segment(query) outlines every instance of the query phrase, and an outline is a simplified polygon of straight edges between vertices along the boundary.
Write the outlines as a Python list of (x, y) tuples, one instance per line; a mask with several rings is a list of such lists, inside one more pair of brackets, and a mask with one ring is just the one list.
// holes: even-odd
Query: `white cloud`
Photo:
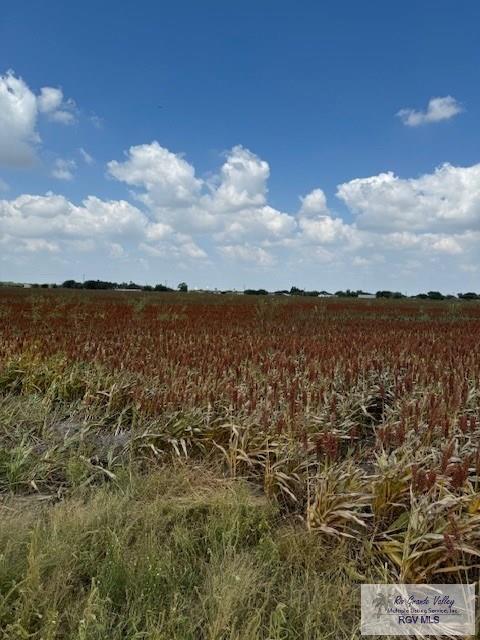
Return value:
[(457, 239), (450, 237), (440, 237), (435, 239), (432, 243), (432, 249), (435, 251), (441, 252), (452, 255), (456, 255), (462, 253), (462, 248)]
[(480, 229), (480, 164), (469, 167), (456, 167), (446, 164), (419, 178), (402, 179), (389, 172), (366, 178), (358, 179), (339, 185), (337, 195), (357, 216), (358, 227), (378, 231), (409, 231), (413, 232), (444, 231), (455, 231), (463, 229)]
[(51, 87), (43, 87), (38, 97), (38, 107), (41, 113), (51, 113), (55, 112), (59, 108), (63, 101), (63, 93), (60, 89)]
[(0, 199), (0, 233), (26, 238), (68, 238), (72, 239), (104, 237), (108, 239), (119, 236), (143, 236), (148, 220), (140, 210), (125, 201), (104, 201), (90, 195), (78, 206), (70, 202), (64, 196), (48, 193), (44, 196), (24, 195), (10, 201)]
[(75, 103), (71, 100), (64, 101), (62, 90), (51, 87), (43, 87), (37, 97), (22, 78), (15, 75), (13, 71), (7, 71), (6, 75), (0, 76), (0, 165), (16, 167), (22, 167), (30, 165), (34, 162), (36, 151), (41, 140), (37, 130), (38, 115), (42, 115), (55, 122), (70, 124), (75, 121)]
[(12, 71), (8, 71), (4, 76), (0, 76), (0, 164), (8, 166), (26, 166), (33, 162), (35, 155), (35, 146), (39, 143), (40, 139), (36, 130), (37, 110), (37, 100), (35, 96), (23, 80), (15, 76)]
[(147, 207), (158, 222), (182, 232), (214, 233), (216, 240), (223, 243), (253, 238), (281, 238), (295, 231), (295, 221), (292, 216), (278, 211), (267, 204), (267, 182), (269, 175), (269, 165), (244, 147), (236, 146), (226, 154), (225, 161), (217, 175), (206, 181), (196, 177), (195, 170), (181, 155), (175, 154), (154, 142), (149, 145), (143, 145), (130, 148), (125, 162), (111, 161), (108, 165), (109, 174), (131, 186), (143, 188), (135, 196)]
[[(328, 205), (324, 192), (318, 188), (303, 196), (297, 213), (280, 211), (269, 204), (268, 192), (269, 164), (248, 150), (238, 145), (226, 153), (217, 173), (206, 178), (198, 177), (194, 167), (182, 155), (174, 153), (155, 143), (131, 147), (123, 160), (108, 163), (109, 174), (127, 185), (136, 204), (121, 200), (105, 201), (90, 195), (77, 205), (62, 196), (49, 193), (44, 196), (24, 195), (12, 200), (0, 200), (0, 236), (13, 238), (22, 252), (32, 252), (34, 247), (59, 256), (63, 253), (97, 251), (106, 256), (121, 258), (119, 266), (133, 260), (148, 265), (148, 257), (163, 259), (166, 265), (185, 266), (196, 262), (202, 268), (228, 266), (230, 262), (267, 268), (279, 264), (295, 273), (298, 269), (321, 264), (323, 273), (344, 271), (348, 276), (374, 269), (388, 274), (388, 268), (377, 269), (384, 262), (400, 273), (419, 273), (418, 264), (451, 265), (467, 265), (478, 260), (480, 243), (480, 164), (469, 167), (442, 166), (433, 172), (417, 178), (400, 178), (390, 173), (352, 180), (338, 186), (337, 195), (354, 215), (353, 222), (345, 220)], [(69, 172), (74, 167), (59, 159), (56, 169)], [(34, 242), (29, 240), (45, 240), (51, 247)]]
[(227, 153), (225, 162), (221, 168), (217, 187), (213, 189), (212, 204), (219, 212), (244, 210), (254, 207), (260, 207), (266, 203), (267, 183), (270, 173), (269, 164), (238, 144)]
[(270, 172), (269, 164), (242, 146), (234, 146), (227, 154), (219, 171), (207, 180), (197, 177), (193, 166), (182, 156), (171, 152), (156, 143), (130, 148), (125, 163), (111, 162), (108, 167), (111, 175), (137, 189), (135, 195), (148, 209), (155, 222), (149, 225), (145, 237), (144, 250), (156, 255), (166, 255), (168, 246), (178, 234), (188, 233), (217, 245), (220, 255), (226, 258), (264, 265), (273, 265), (282, 251), (290, 260), (338, 263), (348, 254), (355, 267), (379, 262), (371, 256), (380, 255), (384, 248), (394, 255), (405, 251), (413, 260), (413, 254), (455, 256), (473, 249), (464, 232), (480, 226), (480, 165), (466, 168), (444, 165), (431, 174), (412, 179), (400, 179), (389, 172), (339, 185), (337, 195), (357, 217), (351, 224), (329, 210), (324, 192), (319, 187), (301, 198), (301, 206), (296, 214), (278, 211), (268, 203), (268, 180)]
[(150, 223), (147, 229), (146, 236), (148, 240), (155, 241), (161, 240), (172, 234), (173, 229), (169, 225), (162, 223)]
[(401, 109), (397, 114), (401, 119), (403, 123), (407, 126), (415, 127), (420, 125), (437, 122), (450, 119), (463, 111), (463, 107), (456, 99), (451, 96), (437, 97), (431, 98), (425, 111), (419, 111), (409, 108)]
[(230, 241), (247, 240), (247, 239), (259, 241), (266, 239), (280, 239), (288, 236), (294, 233), (296, 225), (294, 218), (289, 214), (280, 212), (266, 204), (265, 206), (238, 211), (233, 214), (224, 213), (222, 218), (217, 221), (217, 225), (222, 228), (214, 235), (215, 239), (221, 242)]
[(75, 205), (63, 196), (48, 193), (43, 196), (23, 195), (13, 200), (0, 200), (0, 237), (15, 238), (15, 244), (20, 250), (33, 251), (37, 246), (39, 250), (57, 251), (62, 249), (83, 252), (93, 251), (103, 246), (111, 257), (120, 258), (126, 255), (124, 244), (136, 246), (152, 255), (164, 255), (175, 258), (204, 259), (208, 257), (205, 251), (188, 235), (175, 232), (167, 226), (152, 221), (138, 208), (123, 200), (104, 201), (92, 195), (84, 199), (80, 205)]
[(326, 215), (322, 215), (315, 218), (309, 217), (308, 218), (300, 217), (299, 222), (299, 227), (302, 232), (303, 239), (315, 243), (322, 244), (330, 244), (342, 242), (352, 245), (357, 245), (360, 241), (360, 236), (356, 228), (352, 225), (346, 224), (340, 218), (336, 218)]
[(305, 196), (300, 198), (301, 201), (300, 216), (305, 217), (323, 215), (327, 215), (329, 214), (326, 197), (324, 193), (321, 189), (317, 188)]
[(165, 207), (184, 207), (192, 204), (198, 196), (202, 186), (202, 181), (196, 178), (194, 168), (180, 156), (160, 146), (157, 141), (153, 143), (131, 147), (126, 155), (127, 159), (123, 162), (112, 161), (107, 164), (109, 173), (118, 180), (122, 181), (131, 186), (144, 188), (146, 192), (142, 198), (144, 202), (152, 208)]
[(43, 87), (37, 99), (38, 109), (40, 113), (46, 114), (49, 119), (55, 122), (67, 125), (75, 123), (75, 116), (76, 106), (74, 101), (70, 99), (65, 101), (62, 90), (58, 88), (50, 87)]
[(71, 181), (73, 178), (73, 172), (76, 168), (76, 164), (74, 160), (69, 159), (65, 160), (66, 159), (57, 158), (54, 164), (54, 167), (51, 174), (54, 178), (61, 180)]

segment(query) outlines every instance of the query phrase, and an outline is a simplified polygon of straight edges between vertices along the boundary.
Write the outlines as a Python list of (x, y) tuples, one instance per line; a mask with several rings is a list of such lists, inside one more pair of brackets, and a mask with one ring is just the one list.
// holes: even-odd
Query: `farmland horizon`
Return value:
[(369, 290), (345, 288), (334, 291), (328, 291), (324, 289), (306, 289), (292, 285), (286, 288), (279, 288), (270, 290), (263, 287), (224, 288), (201, 286), (192, 286), (183, 281), (175, 285), (165, 280), (161, 283), (156, 280), (149, 283), (137, 283), (131, 280), (120, 282), (105, 281), (97, 278), (78, 281), (72, 279), (68, 279), (62, 282), (28, 282), (0, 281), (0, 287), (6, 288), (10, 287), (68, 289), (79, 291), (84, 290), (112, 291), (183, 292), (204, 293), (262, 295), (281, 295), (315, 297), (366, 297), (382, 299), (393, 299), (412, 298), (438, 300), (449, 299), (475, 300), (480, 298), (480, 293), (473, 291), (446, 292), (437, 290), (419, 291), (412, 293), (373, 288)]

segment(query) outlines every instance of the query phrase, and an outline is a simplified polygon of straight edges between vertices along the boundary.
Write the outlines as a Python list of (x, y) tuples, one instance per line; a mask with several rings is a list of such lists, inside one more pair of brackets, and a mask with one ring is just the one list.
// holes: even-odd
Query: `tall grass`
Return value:
[(285, 523), (271, 503), (253, 493), (245, 482), (221, 480), (205, 468), (181, 464), (151, 473), (148, 478), (133, 477), (122, 486), (78, 491), (58, 504), (47, 504), (35, 499), (12, 499), (2, 502), (0, 526), (0, 637), (8, 640), (29, 638), (122, 639), (220, 639), (353, 638), (358, 624), (358, 593), (352, 581), (353, 562), (348, 546), (312, 543), (303, 527)]

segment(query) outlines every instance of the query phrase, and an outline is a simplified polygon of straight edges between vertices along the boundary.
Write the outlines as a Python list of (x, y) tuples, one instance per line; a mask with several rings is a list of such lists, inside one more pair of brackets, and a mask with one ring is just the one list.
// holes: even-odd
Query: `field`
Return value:
[(0, 289), (0, 638), (10, 639), (269, 639), (356, 638), (359, 634), (359, 585), (363, 582), (478, 582), (480, 558), (480, 304), (466, 301), (356, 300), (186, 294)]

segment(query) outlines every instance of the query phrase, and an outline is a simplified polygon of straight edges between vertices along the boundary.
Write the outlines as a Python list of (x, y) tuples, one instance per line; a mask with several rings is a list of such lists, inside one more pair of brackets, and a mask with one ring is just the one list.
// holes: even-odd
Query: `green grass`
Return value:
[(175, 453), (163, 459), (143, 453), (143, 444), (132, 446), (132, 433), (127, 446), (117, 447), (112, 436), (117, 430), (104, 411), (85, 413), (75, 402), (52, 404), (43, 394), (7, 395), (0, 399), (0, 640), (101, 640), (110, 639), (275, 640), (356, 637), (359, 621), (359, 567), (370, 564), (359, 557), (368, 551), (354, 541), (328, 541), (307, 531), (304, 523), (282, 511), (280, 502), (267, 500), (259, 485), (227, 477), (219, 461), (182, 460)]
[(282, 519), (274, 506), (241, 481), (223, 480), (209, 469), (179, 464), (162, 468), (146, 477), (125, 477), (122, 484), (73, 491), (69, 497), (57, 503), (45, 502), (33, 496), (20, 498), (16, 495), (3, 501), (0, 508), (0, 638), (9, 640), (30, 638), (94, 640), (119, 639), (272, 639), (355, 638), (359, 620), (358, 590), (353, 579), (352, 546), (345, 543), (328, 547), (320, 539), (308, 534), (303, 527)]

